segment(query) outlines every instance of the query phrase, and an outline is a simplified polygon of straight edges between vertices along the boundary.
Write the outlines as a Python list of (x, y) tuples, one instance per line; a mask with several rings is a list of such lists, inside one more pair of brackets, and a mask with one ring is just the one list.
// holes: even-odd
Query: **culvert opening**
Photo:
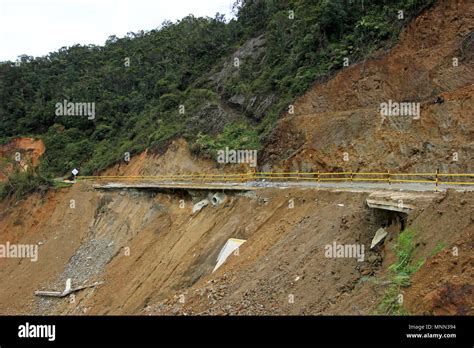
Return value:
[(384, 228), (388, 228), (395, 229), (400, 232), (404, 230), (407, 222), (408, 214), (400, 212), (380, 209), (374, 209), (374, 213), (375, 221), (376, 225)]
[(210, 201), (214, 207), (215, 206), (224, 203), (226, 199), (226, 194), (222, 193), (217, 193), (213, 194), (210, 200)]

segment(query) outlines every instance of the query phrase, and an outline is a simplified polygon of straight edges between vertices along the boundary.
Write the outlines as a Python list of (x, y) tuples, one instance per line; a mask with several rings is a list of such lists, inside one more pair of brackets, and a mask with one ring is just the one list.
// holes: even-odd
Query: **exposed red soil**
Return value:
[[(295, 115), (286, 115), (281, 119), (264, 151), (263, 160), (275, 167), (292, 171), (343, 170), (366, 171), (394, 170), (409, 172), (433, 172), (438, 168), (443, 172), (463, 173), (473, 171), (474, 105), (474, 38), (472, 34), (474, 27), (474, 2), (467, 0), (459, 1), (443, 0), (437, 2), (433, 9), (427, 10), (408, 26), (401, 36), (399, 43), (387, 53), (381, 52), (374, 58), (349, 66), (325, 83), (317, 84), (294, 103)], [(409, 117), (396, 117), (381, 119), (380, 104), (390, 100), (400, 102), (421, 102), (420, 120), (416, 120)], [(453, 58), (457, 58), (459, 65), (453, 67)]]
[[(37, 166), (39, 164), (40, 158), (45, 152), (45, 145), (41, 139), (25, 138), (17, 138), (4, 145), (0, 145), (0, 159), (7, 159), (14, 162), (16, 153), (20, 153), (20, 164), (22, 168), (26, 168), (29, 165)], [(0, 180), (4, 179), (11, 171), (13, 167), (9, 162), (2, 169), (0, 166)]]

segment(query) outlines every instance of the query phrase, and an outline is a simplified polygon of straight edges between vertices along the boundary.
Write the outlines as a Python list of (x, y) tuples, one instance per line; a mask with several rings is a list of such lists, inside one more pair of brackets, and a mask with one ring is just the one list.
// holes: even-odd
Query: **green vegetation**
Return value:
[(435, 247), (432, 251), (430, 255), (430, 256), (434, 256), (444, 249), (446, 246), (446, 244), (444, 242), (440, 241), (438, 241)]
[[(81, 175), (92, 175), (123, 159), (125, 151), (134, 154), (148, 147), (162, 149), (174, 138), (185, 137), (197, 152), (210, 154), (221, 146), (259, 148), (264, 144), (277, 119), (293, 100), (313, 84), (340, 69), (346, 56), (353, 63), (364, 58), (376, 49), (384, 49), (393, 44), (404, 25), (434, 0), (330, 0), (240, 0), (235, 3), (236, 18), (227, 21), (220, 15), (210, 18), (187, 17), (175, 23), (165, 22), (157, 29), (128, 34), (123, 39), (111, 35), (104, 46), (71, 46), (38, 58), (20, 56), (20, 67), (8, 62), (0, 63), (0, 144), (10, 137), (29, 135), (42, 138), (47, 146), (39, 169), (40, 177), (52, 177), (64, 175), (74, 167), (79, 168)], [(82, 116), (57, 116), (55, 104), (64, 100), (71, 102), (94, 102), (96, 118), (92, 120)], [(246, 53), (240, 67), (222, 74), (224, 66), (232, 62), (233, 53), (251, 39), (262, 36), (262, 54)], [(397, 16), (400, 10), (404, 10), (404, 18), (400, 20)], [(216, 82), (215, 75), (224, 76)], [(213, 121), (219, 115), (221, 122)], [(243, 101), (236, 106), (235, 100)]]
[(13, 197), (17, 200), (21, 199), (28, 194), (37, 190), (42, 187), (46, 188), (52, 185), (52, 181), (36, 173), (32, 166), (29, 166), (26, 170), (22, 170), (17, 166), (4, 182), (0, 182), (0, 199), (4, 199), (8, 197)]
[(65, 188), (70, 187), (74, 184), (71, 183), (62, 181), (62, 179), (60, 180), (53, 180), (52, 183), (53, 187), (58, 189), (61, 188)]
[(409, 286), (411, 275), (417, 271), (423, 264), (426, 260), (422, 259), (414, 263), (413, 254), (416, 248), (414, 241), (416, 235), (414, 230), (406, 229), (399, 234), (395, 248), (397, 258), (397, 262), (393, 264), (389, 267), (390, 277), (390, 284), (378, 306), (377, 313), (387, 315), (404, 315), (408, 314), (403, 306), (403, 300), (402, 289)]
[(222, 150), (227, 147), (230, 149), (239, 149), (258, 150), (260, 146), (257, 133), (254, 129), (249, 129), (243, 124), (230, 124), (224, 127), (224, 131), (215, 138), (213, 138), (206, 134), (199, 133), (196, 140), (193, 150), (197, 153), (205, 153), (215, 156), (218, 150)]

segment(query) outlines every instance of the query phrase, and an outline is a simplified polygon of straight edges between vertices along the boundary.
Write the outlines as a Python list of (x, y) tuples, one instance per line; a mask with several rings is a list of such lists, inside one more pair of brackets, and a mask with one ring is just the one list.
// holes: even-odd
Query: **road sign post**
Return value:
[(74, 177), (74, 181), (76, 181), (76, 177), (79, 172), (75, 167), (71, 172), (72, 173)]

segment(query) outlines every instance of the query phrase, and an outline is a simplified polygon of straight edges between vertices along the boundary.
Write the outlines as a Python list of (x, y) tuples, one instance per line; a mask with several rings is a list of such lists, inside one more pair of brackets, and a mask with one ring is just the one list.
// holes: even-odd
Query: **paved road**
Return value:
[[(248, 185), (256, 187), (264, 187), (268, 186), (273, 187), (306, 187), (317, 188), (359, 190), (363, 191), (386, 190), (409, 191), (435, 191), (436, 187), (435, 184), (425, 183), (394, 183), (390, 184), (386, 183), (353, 182), (323, 182), (319, 183), (313, 182), (296, 182), (249, 182)], [(445, 191), (448, 189), (452, 189), (460, 191), (474, 191), (474, 185), (443, 185), (438, 185), (438, 191)]]
[[(170, 188), (215, 190), (216, 189), (239, 190), (251, 190), (259, 188), (308, 188), (315, 189), (344, 190), (365, 192), (371, 192), (379, 190), (405, 191), (428, 192), (432, 192), (436, 191), (436, 187), (434, 183), (394, 183), (390, 185), (386, 183), (350, 182), (307, 182), (301, 181), (297, 182), (255, 181), (240, 183), (211, 182), (201, 183), (193, 182), (165, 181), (142, 180), (122, 182), (115, 181), (113, 179), (102, 184), (95, 184), (94, 187), (100, 189), (120, 189), (124, 188), (135, 189), (165, 189)], [(443, 185), (438, 186), (438, 191), (445, 191), (448, 189), (453, 189), (457, 191), (465, 191), (470, 192), (474, 191), (474, 185)]]

